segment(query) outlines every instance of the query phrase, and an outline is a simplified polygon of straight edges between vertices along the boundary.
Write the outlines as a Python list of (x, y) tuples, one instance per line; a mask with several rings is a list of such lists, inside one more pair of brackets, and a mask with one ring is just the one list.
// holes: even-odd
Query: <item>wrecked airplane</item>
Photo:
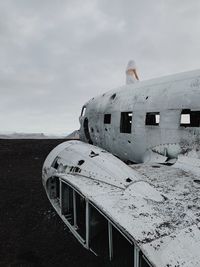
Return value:
[(80, 140), (67, 141), (54, 148), (45, 160), (42, 172), (42, 181), (50, 202), (66, 225), (83, 246), (97, 255), (106, 257), (120, 266), (149, 267), (170, 267), (174, 266), (200, 267), (200, 256), (199, 252), (200, 244), (200, 71), (193, 71), (137, 83), (119, 88), (92, 99), (83, 106), (80, 118)]

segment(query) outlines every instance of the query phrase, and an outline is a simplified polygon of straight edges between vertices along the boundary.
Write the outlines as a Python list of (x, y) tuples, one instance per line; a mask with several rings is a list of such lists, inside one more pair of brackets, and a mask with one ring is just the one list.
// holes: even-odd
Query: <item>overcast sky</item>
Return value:
[(60, 134), (68, 133), (79, 128), (78, 119), (82, 105), (92, 97), (125, 83), (125, 68), (129, 59), (135, 59), (141, 81), (174, 73), (200, 68), (200, 0), (83, 0), (1, 0), (0, 5), (0, 132), (14, 131), (19, 132), (38, 132)]

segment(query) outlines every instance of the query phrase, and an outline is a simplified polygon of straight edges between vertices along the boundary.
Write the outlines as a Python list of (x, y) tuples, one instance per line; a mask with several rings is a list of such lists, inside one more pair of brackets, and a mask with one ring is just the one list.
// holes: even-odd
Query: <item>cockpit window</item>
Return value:
[(160, 113), (158, 112), (148, 112), (150, 113), (146, 113), (146, 119), (145, 124), (147, 125), (158, 126), (160, 122)]
[(85, 116), (86, 108), (84, 105), (81, 112), (81, 115), (82, 117)]
[(187, 127), (200, 127), (200, 111), (192, 111), (189, 109), (183, 109), (181, 113), (181, 117), (180, 126)]

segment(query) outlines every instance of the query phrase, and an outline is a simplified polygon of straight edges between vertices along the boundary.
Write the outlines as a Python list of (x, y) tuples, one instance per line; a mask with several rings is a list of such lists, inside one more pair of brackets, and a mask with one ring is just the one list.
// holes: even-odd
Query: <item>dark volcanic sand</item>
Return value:
[(56, 266), (63, 267), (73, 266), (78, 267), (111, 266), (111, 264), (96, 256), (84, 249), (68, 230), (60, 218), (55, 212), (48, 200), (41, 181), (41, 171), (44, 160), (50, 151), (64, 140), (0, 140), (0, 266), (25, 267), (41, 266), (46, 267)]

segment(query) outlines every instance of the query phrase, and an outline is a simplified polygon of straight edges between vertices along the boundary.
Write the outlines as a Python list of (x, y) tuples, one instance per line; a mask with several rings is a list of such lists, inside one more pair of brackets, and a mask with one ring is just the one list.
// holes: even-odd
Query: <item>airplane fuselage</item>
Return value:
[[(156, 161), (155, 153), (166, 158), (175, 158), (189, 147), (198, 145), (200, 136), (200, 72), (199, 70), (142, 82), (139, 82), (132, 85), (122, 87), (108, 92), (98, 97), (92, 99), (84, 105), (80, 119), (81, 126), (80, 131), (81, 140), (103, 148), (122, 159), (135, 162)], [(161, 157), (158, 157), (157, 161), (161, 161)]]

